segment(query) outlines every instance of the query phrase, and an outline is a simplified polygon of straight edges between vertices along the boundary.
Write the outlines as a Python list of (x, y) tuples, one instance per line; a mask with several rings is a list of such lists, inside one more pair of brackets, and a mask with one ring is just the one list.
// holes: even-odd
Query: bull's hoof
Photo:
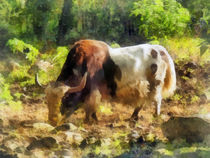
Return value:
[(92, 119), (87, 119), (87, 117), (84, 121), (84, 123), (90, 125), (94, 124), (98, 124), (98, 120)]
[(123, 121), (130, 122), (136, 122), (140, 119), (139, 118), (138, 116), (134, 117), (133, 116), (131, 117), (126, 119)]
[(155, 118), (160, 118), (161, 115), (156, 113), (154, 113), (153, 116)]
[(96, 113), (94, 113), (93, 112), (92, 117), (96, 122), (98, 122), (98, 119)]
[(132, 121), (136, 121), (135, 122), (139, 120), (139, 117), (137, 116), (133, 116), (129, 119)]

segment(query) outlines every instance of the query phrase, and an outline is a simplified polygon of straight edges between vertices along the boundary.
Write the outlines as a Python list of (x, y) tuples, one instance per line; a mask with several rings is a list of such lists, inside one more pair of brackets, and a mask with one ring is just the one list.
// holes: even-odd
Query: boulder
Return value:
[(66, 131), (70, 130), (73, 131), (78, 129), (74, 124), (70, 123), (64, 123), (66, 124), (62, 124), (62, 125), (55, 128), (56, 131)]
[(36, 140), (32, 141), (31, 143), (27, 148), (27, 150), (32, 150), (36, 148), (46, 148), (51, 149), (49, 148), (57, 147), (58, 145), (56, 139), (55, 139), (52, 137), (46, 137)]
[(65, 135), (65, 137), (66, 141), (70, 143), (71, 144), (78, 144), (79, 145), (84, 139), (81, 134), (74, 132), (70, 132), (68, 131), (64, 133)]
[(33, 127), (36, 131), (43, 132), (49, 132), (53, 130), (54, 128), (54, 127), (47, 123), (35, 123), (34, 122)]
[(168, 121), (163, 123), (161, 126), (163, 133), (169, 140), (170, 141), (172, 141), (176, 139), (186, 139), (186, 141), (190, 143), (197, 142), (202, 142), (209, 134), (210, 136), (210, 123), (202, 118), (204, 118), (205, 117), (194, 116), (192, 117), (171, 117)]

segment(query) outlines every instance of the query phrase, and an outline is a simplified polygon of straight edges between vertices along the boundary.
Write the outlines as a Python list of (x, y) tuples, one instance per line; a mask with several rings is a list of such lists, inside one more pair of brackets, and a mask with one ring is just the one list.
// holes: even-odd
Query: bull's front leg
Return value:
[(98, 120), (96, 113), (96, 109), (91, 107), (93, 105), (86, 105), (87, 107), (85, 109), (86, 116), (85, 117), (85, 123), (91, 123), (91, 121), (92, 119), (97, 122)]
[(86, 105), (85, 103), (84, 109), (86, 114), (85, 121), (87, 123), (91, 123), (91, 121), (92, 119), (97, 122), (98, 120), (96, 113), (98, 108), (98, 105), (101, 101), (101, 95), (98, 89), (93, 89), (95, 90), (92, 90), (90, 94), (86, 100)]
[(57, 96), (54, 96), (48, 99), (48, 120), (51, 125), (56, 126), (60, 124), (61, 122), (62, 124), (61, 120), (61, 116), (60, 109), (61, 102), (60, 102), (58, 98), (57, 100)]

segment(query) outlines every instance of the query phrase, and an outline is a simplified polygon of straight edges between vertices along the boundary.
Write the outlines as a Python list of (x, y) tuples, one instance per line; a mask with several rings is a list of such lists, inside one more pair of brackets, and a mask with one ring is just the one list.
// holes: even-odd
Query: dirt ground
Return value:
[[(190, 62), (183, 62), (176, 66), (177, 77), (178, 81), (177, 86), (177, 90), (174, 96), (162, 101), (161, 115), (158, 117), (154, 116), (155, 108), (153, 105), (145, 107), (139, 112), (139, 120), (135, 122), (128, 120), (133, 112), (133, 107), (123, 105), (115, 103), (104, 102), (99, 105), (99, 109), (97, 113), (99, 121), (96, 123), (88, 124), (84, 123), (84, 112), (81, 108), (73, 114), (66, 122), (70, 123), (69, 126), (60, 128), (54, 128), (47, 123), (48, 111), (43, 94), (33, 97), (32, 96), (33, 89), (29, 90), (21, 99), (23, 103), (23, 108), (18, 110), (7, 106), (0, 106), (0, 158), (13, 157), (32, 157), (36, 158), (49, 157), (55, 158), (56, 157), (115, 157), (129, 151), (135, 143), (150, 142), (154, 142), (158, 141), (163, 142), (167, 142), (166, 138), (163, 134), (161, 128), (161, 124), (173, 116), (192, 116), (196, 114), (210, 113), (209, 88), (209, 64), (203, 67), (194, 64)], [(13, 86), (12, 91), (16, 91), (18, 87)], [(147, 145), (143, 144), (140, 149), (144, 148)], [(146, 150), (145, 154), (151, 153)]]
[[(8, 107), (4, 107), (0, 109), (1, 122), (0, 141), (2, 151), (20, 157), (28, 156), (37, 157), (51, 157), (49, 154), (58, 150), (57, 148), (48, 149), (48, 147), (36, 147), (28, 153), (26, 149), (35, 139), (46, 137), (50, 137), (55, 138), (59, 145), (59, 149), (68, 149), (74, 147), (71, 152), (74, 156), (72, 157), (80, 157), (85, 154), (81, 148), (82, 143), (89, 138), (96, 139), (93, 144), (99, 140), (111, 139), (111, 143), (125, 134), (121, 141), (127, 141), (128, 145), (132, 141), (137, 141), (141, 135), (145, 141), (149, 135), (152, 135), (156, 140), (167, 141), (161, 130), (161, 124), (166, 121), (172, 116), (190, 116), (203, 112), (210, 113), (210, 103), (203, 104), (198, 106), (196, 105), (187, 106), (179, 105), (173, 105), (173, 104), (164, 102), (162, 106), (160, 117), (154, 117), (155, 110), (154, 106), (146, 107), (140, 111), (139, 120), (135, 123), (127, 120), (131, 115), (133, 111), (133, 107), (128, 107), (118, 104), (105, 103), (102, 107), (107, 110), (99, 110), (98, 114), (99, 122), (91, 124), (86, 124), (83, 122), (84, 118), (84, 111), (81, 109), (75, 112), (67, 121), (75, 125), (77, 129), (76, 132), (82, 136), (81, 141), (77, 142), (75, 147), (75, 142), (68, 142), (66, 136), (64, 139), (61, 133), (53, 133), (45, 129), (40, 128), (36, 129), (34, 124), (39, 123), (47, 123), (48, 110), (46, 104), (45, 105), (41, 99), (35, 103), (25, 104), (24, 105), (22, 110), (17, 111)], [(137, 134), (136, 138), (129, 137), (132, 133)], [(18, 153), (17, 150), (21, 147), (22, 150)], [(42, 155), (36, 154), (42, 151)], [(88, 145), (86, 142), (85, 149)]]

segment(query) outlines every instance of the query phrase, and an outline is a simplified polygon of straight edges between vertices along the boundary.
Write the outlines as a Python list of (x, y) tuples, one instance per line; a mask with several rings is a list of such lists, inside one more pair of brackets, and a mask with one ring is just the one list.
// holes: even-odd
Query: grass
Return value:
[(204, 40), (200, 38), (184, 37), (180, 38), (174, 38), (159, 42), (164, 46), (165, 46), (169, 53), (176, 59), (175, 62), (178, 60), (184, 60), (196, 62), (196, 63), (200, 63), (201, 65), (207, 62), (210, 62), (210, 49), (207, 49), (205, 53), (201, 55), (200, 47), (202, 43)]
[(207, 45), (208, 49), (203, 53), (201, 51), (201, 46), (204, 41), (205, 43), (205, 40), (200, 38), (192, 37), (183, 37), (179, 38), (161, 39), (159, 41), (157, 40), (149, 42), (152, 44), (159, 44), (164, 46), (172, 56), (176, 63), (177, 61), (184, 60), (191, 61), (200, 63), (201, 65), (205, 63), (210, 62), (210, 52), (209, 45)]
[[(128, 129), (127, 125), (124, 120), (124, 118), (127, 113), (120, 113), (124, 110), (117, 107), (115, 111), (109, 106), (100, 106), (99, 109), (100, 115), (105, 115), (103, 124), (111, 122), (113, 126), (114, 120), (112, 116), (118, 111), (117, 115), (121, 121), (114, 129), (104, 126), (94, 125), (92, 131), (95, 132), (95, 129), (103, 129), (99, 135), (103, 138), (94, 138), (100, 142), (100, 146), (96, 143), (89, 143), (87, 148), (85, 148), (85, 153), (82, 149), (76, 148), (74, 149), (81, 154), (85, 155), (93, 152), (97, 155), (106, 155), (113, 156), (122, 155), (125, 153), (132, 155), (133, 148), (129, 145), (130, 131), (135, 129)], [(0, 75), (0, 100), (6, 102), (5, 105), (9, 105), (16, 110), (21, 109), (22, 105), (21, 101), (22, 92), (17, 91), (12, 94), (10, 90), (12, 84), (20, 84), (23, 88), (34, 84), (33, 76), (35, 71), (29, 75), (29, 71), (32, 66), (31, 64), (19, 64), (20, 66), (4, 75)], [(162, 44), (169, 52), (177, 64), (181, 60), (192, 61), (201, 65), (210, 61), (210, 51), (208, 50), (202, 55), (200, 55), (200, 44), (204, 41), (199, 38), (182, 37), (184, 38), (175, 38), (161, 41), (151, 41), (155, 44)], [(152, 150), (155, 157), (170, 157), (187, 154), (194, 152), (198, 153), (199, 156), (204, 157), (208, 157), (210, 153), (209, 142), (200, 143), (190, 145), (183, 141), (179, 142), (159, 142)], [(46, 72), (40, 69), (36, 70), (38, 71), (41, 83), (46, 84), (52, 80), (54, 80), (59, 73), (65, 60), (69, 50), (65, 47), (59, 47), (51, 53), (40, 54), (40, 58), (53, 64), (53, 69), (50, 69)], [(148, 144), (156, 140), (159, 136), (157, 131), (152, 131), (151, 125), (159, 121), (150, 116), (152, 112), (147, 110), (144, 115), (143, 120), (137, 123), (135, 127), (141, 127), (147, 130), (146, 127), (148, 127), (148, 130), (145, 136), (146, 143), (141, 146), (137, 144), (137, 148), (143, 152), (151, 148)], [(173, 107), (179, 108), (183, 105), (186, 105), (186, 109), (179, 113), (187, 114), (192, 108), (187, 106), (189, 104), (197, 104), (200, 98), (196, 95), (192, 95), (191, 100), (187, 102), (182, 94), (176, 93), (172, 98), (173, 103), (177, 104)], [(43, 114), (41, 108), (34, 103), (30, 103), (31, 107), (35, 108), (32, 119), (43, 117), (42, 120), (46, 119), (47, 115), (45, 104), (40, 104), (45, 107)], [(182, 79), (199, 89), (198, 84), (193, 83), (193, 80), (183, 75)], [(89, 129), (82, 123), (82, 119), (77, 119), (77, 117), (71, 122), (78, 122), (80, 128), (84, 126), (87, 130)], [(206, 113), (210, 110), (205, 106), (199, 113)], [(37, 94), (34, 90), (30, 97), (34, 98)], [(194, 73), (194, 71), (188, 68), (187, 72)], [(113, 47), (118, 47), (119, 45), (113, 42)], [(28, 113), (25, 109), (20, 113)], [(196, 109), (200, 107), (193, 105)], [(81, 111), (77, 111), (77, 113), (81, 113)], [(143, 122), (147, 122), (144, 126)], [(101, 136), (103, 132), (105, 136)], [(26, 119), (24, 115), (23, 120)], [(113, 119), (113, 121), (109, 120)]]

